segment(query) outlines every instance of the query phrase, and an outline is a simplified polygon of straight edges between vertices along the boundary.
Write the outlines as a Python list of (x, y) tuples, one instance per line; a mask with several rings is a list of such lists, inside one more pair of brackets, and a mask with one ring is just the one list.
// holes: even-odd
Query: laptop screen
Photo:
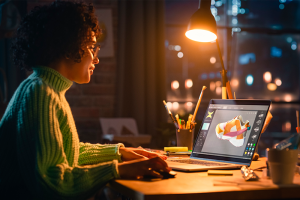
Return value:
[(255, 151), (266, 116), (271, 102), (267, 100), (211, 100), (203, 119), (202, 125), (199, 130), (197, 138), (193, 148), (192, 157), (206, 158), (221, 161), (229, 161), (241, 163), (250, 163)]

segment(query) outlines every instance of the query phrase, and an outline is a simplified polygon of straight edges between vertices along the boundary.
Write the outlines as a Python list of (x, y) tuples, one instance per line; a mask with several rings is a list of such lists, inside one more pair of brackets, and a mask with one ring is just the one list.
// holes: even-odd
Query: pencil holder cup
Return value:
[(192, 150), (193, 146), (194, 133), (194, 129), (176, 129), (177, 146), (180, 147), (188, 147), (188, 150)]
[(298, 153), (299, 153), (298, 149), (293, 150), (289, 150), (283, 149), (285, 150), (271, 149), (267, 149), (268, 166), (269, 164), (271, 178), (274, 184), (292, 184), (293, 182), (296, 166), (298, 158)]

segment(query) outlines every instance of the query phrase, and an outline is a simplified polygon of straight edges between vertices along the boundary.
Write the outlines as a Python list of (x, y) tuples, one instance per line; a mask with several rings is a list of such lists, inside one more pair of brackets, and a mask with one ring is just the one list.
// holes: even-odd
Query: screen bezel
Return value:
[[(204, 118), (203, 117), (202, 123), (199, 130), (195, 141), (193, 145), (193, 150), (191, 156), (191, 158), (196, 159), (203, 159), (221, 162), (226, 162), (238, 164), (246, 165), (250, 166), (254, 153), (251, 158), (252, 159), (246, 159), (238, 158), (223, 156), (210, 155), (198, 153), (194, 153), (194, 148), (195, 146), (201, 131), (204, 122)], [(268, 106), (267, 112), (265, 113), (268, 113), (271, 104), (271, 100), (263, 100), (235, 99), (211, 99), (205, 113), (205, 115), (208, 111), (210, 104), (216, 104), (237, 105), (263, 105)], [(255, 146), (255, 151), (257, 147), (257, 144), (261, 136), (261, 131), (260, 131), (258, 139)], [(263, 123), (265, 123), (266, 118), (266, 114), (263, 119)]]

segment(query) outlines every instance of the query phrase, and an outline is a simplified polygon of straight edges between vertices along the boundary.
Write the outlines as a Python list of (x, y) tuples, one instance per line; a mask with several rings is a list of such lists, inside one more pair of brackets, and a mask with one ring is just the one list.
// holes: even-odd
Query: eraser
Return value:
[(164, 147), (164, 151), (175, 152), (188, 151), (188, 147)]
[(209, 170), (207, 171), (208, 175), (223, 175), (232, 176), (233, 174), (233, 172), (228, 170)]

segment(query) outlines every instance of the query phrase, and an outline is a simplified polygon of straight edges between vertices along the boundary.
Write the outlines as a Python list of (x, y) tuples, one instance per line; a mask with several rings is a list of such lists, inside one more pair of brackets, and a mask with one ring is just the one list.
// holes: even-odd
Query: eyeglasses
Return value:
[(101, 45), (99, 44), (96, 45), (92, 48), (88, 48), (92, 50), (94, 60), (97, 56), (98, 52), (100, 49)]

